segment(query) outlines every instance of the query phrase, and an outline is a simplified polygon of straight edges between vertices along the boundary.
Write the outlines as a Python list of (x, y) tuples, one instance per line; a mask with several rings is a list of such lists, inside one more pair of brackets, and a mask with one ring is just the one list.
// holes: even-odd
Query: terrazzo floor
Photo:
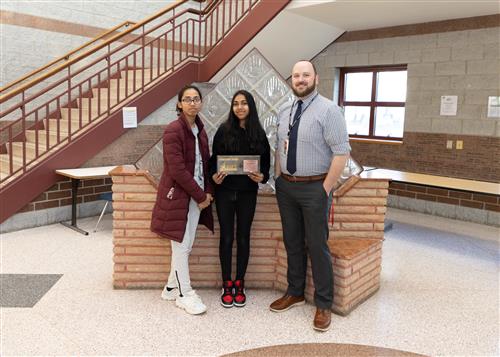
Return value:
[[(387, 216), (395, 225), (387, 234), (383, 249), (381, 288), (376, 294), (347, 317), (333, 316), (333, 328), (325, 333), (317, 333), (311, 328), (314, 309), (310, 304), (279, 314), (269, 312), (268, 305), (281, 293), (270, 290), (248, 290), (249, 304), (244, 308), (225, 309), (219, 305), (219, 290), (209, 289), (198, 290), (209, 310), (203, 316), (191, 316), (175, 307), (174, 303), (160, 300), (160, 290), (112, 290), (112, 253), (111, 216), (105, 217), (98, 232), (85, 237), (58, 224), (3, 234), (0, 239), (1, 274), (64, 274), (59, 280), (33, 308), (0, 308), (1, 330), (0, 355), (132, 355), (213, 356), (255, 348), (283, 344), (306, 343), (337, 343), (370, 345), (430, 355), (471, 356), (499, 356), (499, 231), (495, 228), (390, 209)], [(78, 221), (81, 227), (90, 231), (96, 221), (97, 217)]]

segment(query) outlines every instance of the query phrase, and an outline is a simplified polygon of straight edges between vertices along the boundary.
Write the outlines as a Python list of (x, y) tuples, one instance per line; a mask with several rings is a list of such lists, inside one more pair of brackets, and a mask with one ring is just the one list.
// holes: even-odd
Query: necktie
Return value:
[(297, 108), (294, 117), (291, 130), (290, 128), (289, 142), (288, 145), (287, 166), (287, 170), (292, 176), (296, 171), (296, 160), (297, 142), (299, 122), (302, 111), (302, 100), (297, 101)]

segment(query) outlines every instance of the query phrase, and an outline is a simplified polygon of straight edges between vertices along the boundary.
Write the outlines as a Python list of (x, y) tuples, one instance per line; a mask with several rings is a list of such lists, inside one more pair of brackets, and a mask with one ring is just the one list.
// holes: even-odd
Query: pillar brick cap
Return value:
[(332, 243), (329, 244), (332, 256), (339, 259), (344, 259), (349, 260), (363, 252), (368, 251), (371, 247), (380, 243), (381, 241), (377, 239), (333, 239)]
[(157, 190), (158, 188), (158, 183), (154, 177), (146, 170), (137, 169), (134, 165), (123, 165), (117, 167), (108, 173), (112, 176), (144, 176)]
[(138, 169), (133, 165), (123, 165), (117, 167), (109, 172), (110, 175), (115, 176), (139, 176), (144, 174), (148, 171), (144, 170), (140, 170)]

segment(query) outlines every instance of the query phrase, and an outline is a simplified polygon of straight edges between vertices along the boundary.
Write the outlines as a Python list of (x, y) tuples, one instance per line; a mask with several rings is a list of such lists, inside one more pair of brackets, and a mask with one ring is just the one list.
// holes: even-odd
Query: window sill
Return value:
[(403, 144), (403, 140), (393, 140), (373, 139), (369, 139), (352, 137), (348, 140), (351, 142), (356, 142), (374, 144), (393, 145), (401, 145)]

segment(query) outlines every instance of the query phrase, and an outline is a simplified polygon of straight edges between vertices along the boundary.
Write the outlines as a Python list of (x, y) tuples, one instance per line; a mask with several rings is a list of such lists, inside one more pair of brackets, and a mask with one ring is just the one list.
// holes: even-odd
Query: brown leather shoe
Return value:
[(274, 312), (281, 312), (286, 311), (295, 306), (297, 306), (305, 304), (305, 300), (303, 295), (298, 297), (285, 294), (284, 296), (280, 298), (273, 302), (270, 306), (270, 310)]
[(315, 330), (324, 332), (328, 330), (330, 328), (331, 322), (331, 310), (329, 309), (321, 309), (317, 308), (316, 313), (314, 318), (314, 322), (313, 327)]

